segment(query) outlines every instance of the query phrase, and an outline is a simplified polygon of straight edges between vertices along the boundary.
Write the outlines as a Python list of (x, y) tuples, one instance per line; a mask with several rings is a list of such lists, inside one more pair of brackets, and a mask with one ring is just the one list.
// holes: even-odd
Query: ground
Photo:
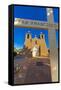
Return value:
[(25, 51), (30, 53), (27, 54), (23, 53), (22, 55), (18, 55), (14, 57), (14, 84), (25, 84), (38, 83), (42, 83), (51, 82), (51, 72), (50, 68), (51, 70), (50, 65), (50, 60), (47, 56), (47, 58), (32, 58), (31, 53), (32, 52), (28, 52), (30, 51), (28, 50)]

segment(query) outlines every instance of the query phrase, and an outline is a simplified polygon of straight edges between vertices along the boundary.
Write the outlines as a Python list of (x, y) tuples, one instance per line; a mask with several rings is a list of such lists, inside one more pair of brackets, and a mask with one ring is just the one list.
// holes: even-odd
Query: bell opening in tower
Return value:
[(27, 39), (29, 39), (29, 34), (27, 34)]

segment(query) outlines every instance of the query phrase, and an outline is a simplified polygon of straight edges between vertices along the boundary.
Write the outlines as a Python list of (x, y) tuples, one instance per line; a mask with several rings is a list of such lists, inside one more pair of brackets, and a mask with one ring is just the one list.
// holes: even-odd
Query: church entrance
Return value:
[(34, 46), (32, 50), (32, 57), (37, 57), (39, 55), (39, 51), (38, 47)]

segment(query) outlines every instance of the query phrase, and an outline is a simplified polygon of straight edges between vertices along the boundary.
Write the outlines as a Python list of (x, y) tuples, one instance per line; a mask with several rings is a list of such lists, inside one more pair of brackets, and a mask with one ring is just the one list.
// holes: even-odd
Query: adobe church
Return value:
[(32, 51), (32, 56), (34, 57), (38, 56), (39, 57), (44, 57), (48, 56), (48, 49), (46, 45), (45, 38), (44, 34), (41, 33), (39, 38), (35, 36), (33, 39), (30, 33), (27, 33), (25, 37), (25, 47)]

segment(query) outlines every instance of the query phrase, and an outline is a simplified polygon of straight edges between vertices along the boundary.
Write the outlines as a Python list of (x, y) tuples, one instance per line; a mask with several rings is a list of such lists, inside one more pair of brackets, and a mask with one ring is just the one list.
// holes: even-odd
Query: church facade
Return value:
[(27, 33), (25, 37), (25, 47), (31, 50), (33, 54), (34, 51), (34, 55), (32, 56), (45, 57), (49, 55), (47, 46), (45, 41), (45, 37), (44, 34), (41, 33), (39, 38), (35, 36), (33, 39), (32, 36), (30, 33)]

